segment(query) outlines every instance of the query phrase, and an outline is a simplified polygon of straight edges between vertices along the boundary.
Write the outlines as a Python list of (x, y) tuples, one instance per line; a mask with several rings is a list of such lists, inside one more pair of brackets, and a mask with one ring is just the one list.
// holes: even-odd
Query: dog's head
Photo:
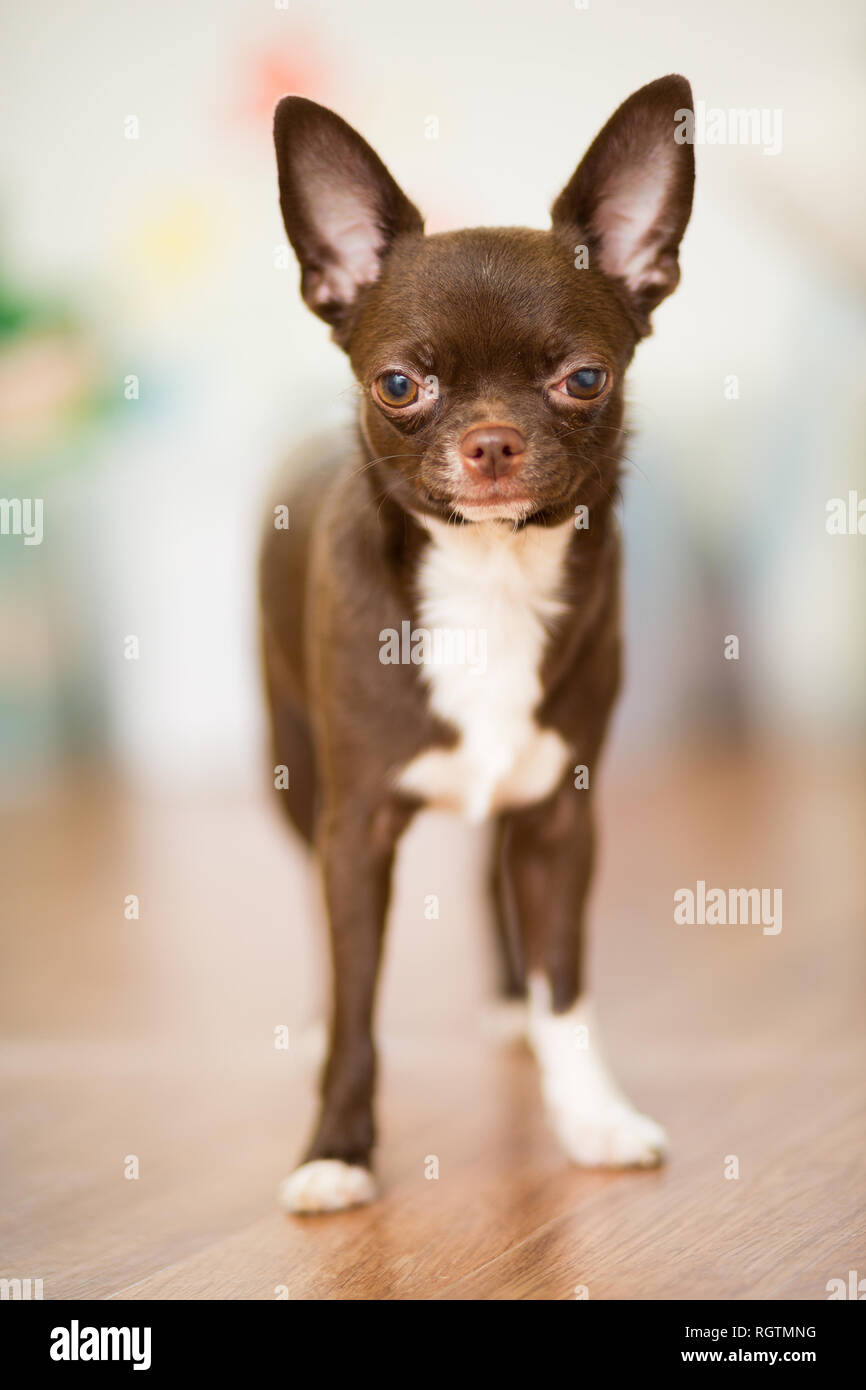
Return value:
[(552, 230), (477, 229), (425, 237), (421, 216), (365, 141), (336, 114), (302, 97), (286, 96), (276, 109), (275, 132), (283, 222), (302, 269), (301, 291), (309, 307), (332, 326), (334, 337), (347, 352), (363, 394), (362, 429), (387, 489), (409, 509), (470, 521), (493, 518), (545, 522), (563, 520), (590, 479), (607, 492), (616, 478), (623, 409), (623, 379), (637, 340), (649, 331), (649, 314), (679, 281), (678, 247), (690, 214), (694, 177), (693, 147), (682, 139), (684, 113), (692, 108), (691, 90), (685, 78), (669, 75), (637, 91), (611, 116), (552, 207)]

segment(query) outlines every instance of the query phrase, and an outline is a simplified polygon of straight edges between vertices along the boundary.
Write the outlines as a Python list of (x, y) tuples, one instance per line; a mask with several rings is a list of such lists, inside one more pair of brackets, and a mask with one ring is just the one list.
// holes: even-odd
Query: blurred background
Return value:
[[(863, 179), (857, 138), (863, 111), (863, 9), (852, 2), (703, 6), (561, 1), (467, 5), (451, 0), (396, 16), (386, 3), (210, 1), (52, 5), (5, 6), (2, 52), (4, 135), (0, 175), (0, 424), (4, 496), (44, 498), (44, 543), (2, 536), (2, 751), (12, 797), (49, 787), (71, 763), (110, 763), (136, 784), (166, 788), (259, 779), (261, 717), (254, 648), (254, 549), (266, 480), (287, 444), (352, 412), (349, 370), (324, 327), (302, 307), (279, 216), (269, 122), (278, 95), (296, 90), (335, 107), (369, 139), (427, 215), (429, 230), (484, 223), (545, 225), (547, 208), (598, 127), (633, 88), (670, 69), (686, 72), (705, 107), (781, 110), (782, 151), (766, 155), (759, 145), (699, 145), (697, 194), (678, 294), (662, 308), (631, 372), (633, 437), (624, 506), (629, 571), (630, 683), (617, 725), (620, 748), (712, 736), (816, 742), (857, 739), (862, 729), (864, 540), (826, 533), (826, 501), (866, 487)], [(723, 637), (740, 636), (740, 662), (723, 661)], [(139, 637), (139, 660), (124, 658), (126, 636)]]
[[(684, 72), (704, 107), (781, 112), (781, 146), (698, 144), (695, 210), (683, 244), (681, 288), (662, 306), (630, 372), (631, 438), (623, 508), (627, 564), (627, 685), (614, 725), (606, 792), (597, 946), (625, 1033), (647, 1026), (681, 1058), (683, 1028), (699, 1069), (761, 1018), (773, 1068), (795, 1047), (798, 1018), (761, 936), (674, 936), (670, 892), (697, 879), (785, 886), (789, 989), (862, 1008), (862, 878), (866, 535), (827, 533), (828, 501), (866, 498), (866, 217), (862, 155), (866, 13), (856, 0), (740, 0), (697, 6), (685, 0), (505, 0), (396, 8), (383, 0), (29, 1), (4, 0), (0, 55), (0, 499), (43, 499), (43, 541), (29, 545), (9, 521), (0, 535), (0, 899), (6, 902), (2, 1007), (17, 1113), (14, 1179), (24, 1273), (64, 1271), (62, 1288), (104, 1293), (195, 1246), (219, 1199), (229, 1227), (265, 1206), (310, 1117), (309, 1078), (298, 1083), (289, 1136), (272, 1044), (274, 1025), (301, 1027), (318, 986), (309, 920), (315, 909), (300, 853), (273, 813), (258, 668), (255, 572), (258, 528), (270, 476), (288, 447), (353, 413), (351, 373), (324, 326), (303, 307), (280, 219), (270, 125), (278, 96), (298, 91), (334, 108), (368, 138), (435, 231), (471, 224), (547, 225), (547, 210), (597, 130), (628, 93), (664, 72)], [(415, 846), (400, 880), (386, 1018), (393, 1029), (451, 1026), (482, 989), (481, 948), (466, 922), (483, 908), (466, 887), (481, 864), (463, 830), (438, 826), (440, 859)], [(160, 1151), (161, 1203), (141, 1192), (136, 1234), (116, 1257), (112, 1221), (128, 1232), (130, 1192), (107, 1178), (117, 1155), (149, 1148)], [(244, 1105), (260, 1142), (240, 1184), (232, 1174)], [(73, 1207), (53, 1196), (59, 1151), (80, 1156)], [(709, 973), (662, 1008), (645, 979), (670, 989), (685, 966)], [(711, 1023), (703, 1005), (723, 952), (732, 983)], [(424, 924), (423, 896), (441, 893), (442, 921)], [(224, 1167), (204, 1174), (195, 1155), (205, 1141)], [(83, 1228), (104, 1231), (88, 1258), (78, 1243)], [(166, 1189), (177, 1190), (173, 1222), (163, 1216)], [(728, 636), (739, 637), (739, 660), (723, 657)], [(783, 1046), (773, 1006), (793, 1029)]]

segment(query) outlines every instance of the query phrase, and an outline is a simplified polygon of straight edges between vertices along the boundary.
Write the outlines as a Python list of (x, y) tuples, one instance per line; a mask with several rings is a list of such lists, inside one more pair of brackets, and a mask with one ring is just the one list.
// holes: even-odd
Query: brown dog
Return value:
[(334, 972), (333, 1013), (320, 1119), (303, 1163), (282, 1186), (283, 1203), (294, 1211), (335, 1210), (371, 1199), (374, 1077), (373, 1007), (395, 846), (415, 810), (428, 804), (495, 821), (497, 853), (494, 875), (508, 994), (528, 997), (528, 1024), (552, 1121), (569, 1155), (579, 1164), (655, 1164), (664, 1151), (664, 1132), (622, 1097), (603, 1066), (581, 979), (583, 912), (593, 857), (590, 789), (619, 679), (619, 537), (613, 507), (622, 453), (624, 375), (653, 309), (679, 282), (678, 249), (691, 209), (695, 160), (680, 125), (693, 105), (686, 79), (669, 75), (637, 91), (610, 118), (552, 208), (552, 230), (479, 229), (425, 237), (421, 217), (369, 146), (335, 114), (301, 97), (285, 97), (276, 108), (275, 135), (284, 226), (301, 265), (302, 294), (349, 356), (362, 395), (357, 437), (350, 449), (324, 451), (291, 497), (291, 528), (269, 528), (261, 561), (264, 647), (275, 762), (288, 768), (290, 788), (280, 793), (295, 825), (318, 850), (324, 877)]

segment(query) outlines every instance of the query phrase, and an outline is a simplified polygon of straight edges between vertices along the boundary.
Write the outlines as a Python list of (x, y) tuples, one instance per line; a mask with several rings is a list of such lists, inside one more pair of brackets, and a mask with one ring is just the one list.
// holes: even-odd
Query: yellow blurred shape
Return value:
[(200, 200), (186, 196), (174, 199), (160, 216), (151, 218), (142, 224), (137, 237), (133, 241), (133, 248), (145, 268), (169, 280), (186, 278), (190, 273), (199, 270), (213, 248), (215, 217)]

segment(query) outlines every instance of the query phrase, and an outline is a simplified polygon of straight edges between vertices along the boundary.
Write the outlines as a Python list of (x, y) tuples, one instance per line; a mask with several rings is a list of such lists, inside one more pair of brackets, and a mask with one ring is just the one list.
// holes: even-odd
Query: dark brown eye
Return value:
[(392, 408), (398, 408), (408, 406), (417, 400), (419, 392), (419, 387), (413, 379), (405, 374), (397, 371), (385, 372), (375, 380), (374, 386), (375, 392), (381, 402)]
[(607, 382), (607, 373), (603, 368), (587, 367), (573, 372), (565, 381), (564, 385), (566, 393), (571, 397), (584, 400), (590, 400), (599, 397), (605, 389)]

